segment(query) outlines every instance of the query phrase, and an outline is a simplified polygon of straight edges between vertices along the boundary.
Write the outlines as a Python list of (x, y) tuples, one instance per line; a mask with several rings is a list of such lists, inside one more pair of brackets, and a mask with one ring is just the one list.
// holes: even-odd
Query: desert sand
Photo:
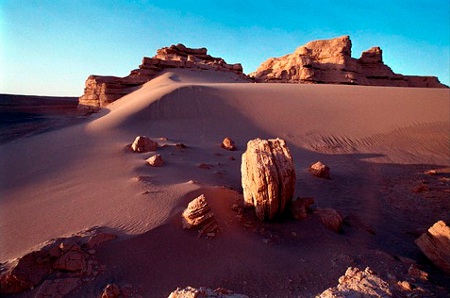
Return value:
[[(178, 69), (167, 71), (79, 124), (10, 141), (1, 145), (0, 172), (0, 259), (2, 263), (21, 256), (53, 238), (69, 236), (94, 227), (101, 227), (119, 236), (98, 249), (96, 256), (105, 269), (93, 279), (84, 281), (66, 297), (98, 297), (107, 283), (129, 284), (143, 297), (166, 297), (177, 287), (193, 286), (222, 287), (253, 297), (311, 297), (334, 285), (349, 265), (363, 269), (368, 266), (385, 279), (406, 280), (410, 259), (429, 274), (428, 281), (415, 283), (438, 296), (449, 295), (450, 278), (431, 263), (414, 243), (415, 239), (438, 220), (450, 221), (449, 180), (450, 155), (449, 148), (450, 89), (377, 87), (337, 85), (259, 84), (242, 82), (232, 73)], [(297, 175), (295, 197), (314, 197), (316, 206), (334, 208), (344, 215), (355, 214), (376, 233), (371, 233), (357, 226), (345, 226), (340, 234), (327, 230), (314, 215), (300, 221), (281, 219), (271, 222), (259, 222), (250, 208), (239, 214), (231, 209), (242, 201), (240, 161), (248, 140), (259, 138), (282, 138), (287, 142), (294, 160)], [(215, 238), (208, 239), (182, 229), (181, 214), (189, 201), (204, 193), (216, 216), (220, 229)], [(150, 167), (145, 160), (155, 153), (133, 153), (128, 147), (139, 134), (147, 136), (161, 144), (157, 151), (165, 159), (162, 167)], [(331, 180), (321, 179), (308, 173), (308, 166), (319, 160), (331, 167)], [(233, 138), (237, 151), (225, 151), (220, 145), (224, 137)], [(33, 289), (17, 297), (34, 297), (38, 289)], [(438, 170), (436, 175), (423, 174), (430, 169)], [(188, 148), (175, 147), (175, 143), (184, 143)]]

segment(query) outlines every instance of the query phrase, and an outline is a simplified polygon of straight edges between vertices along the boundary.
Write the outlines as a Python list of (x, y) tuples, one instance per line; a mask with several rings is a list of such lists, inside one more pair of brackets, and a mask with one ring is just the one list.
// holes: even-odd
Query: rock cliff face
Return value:
[(235, 73), (243, 78), (247, 78), (243, 73), (243, 69), (241, 64), (228, 64), (221, 58), (212, 57), (207, 53), (207, 48), (200, 48), (196, 49), (186, 47), (182, 44), (177, 44), (157, 50), (157, 54), (153, 58), (144, 57), (141, 64), (138, 69), (132, 70), (130, 74), (125, 77), (105, 76), (91, 75), (86, 79), (84, 93), (79, 99), (79, 109), (96, 110), (105, 106), (123, 96), (133, 91), (139, 86), (154, 78), (161, 72), (166, 69), (175, 68), (185, 68), (207, 70), (215, 70)]
[(313, 41), (296, 49), (294, 53), (277, 58), (271, 58), (260, 65), (256, 72), (249, 74), (258, 82), (306, 83), (344, 84), (378, 86), (419, 87), (441, 88), (448, 87), (440, 83), (437, 77), (427, 76), (406, 76), (394, 73), (391, 68), (384, 64), (382, 58), (382, 50), (378, 47), (373, 47), (368, 50), (363, 52), (360, 58), (356, 59), (351, 57), (351, 50), (352, 44), (349, 36), (334, 38), (335, 39)]

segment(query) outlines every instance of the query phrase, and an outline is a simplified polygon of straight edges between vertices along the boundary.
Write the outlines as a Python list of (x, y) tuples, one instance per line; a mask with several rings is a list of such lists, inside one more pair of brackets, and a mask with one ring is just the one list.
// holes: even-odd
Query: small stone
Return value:
[(310, 165), (309, 172), (310, 172), (315, 176), (321, 178), (330, 179), (330, 168), (321, 162), (319, 161)]
[(176, 146), (176, 147), (180, 149), (185, 149), (188, 147), (183, 143), (178, 143), (174, 145)]
[(145, 136), (138, 136), (134, 141), (131, 146), (131, 149), (135, 152), (141, 153), (143, 152), (154, 151), (158, 148), (158, 143)]
[(208, 170), (214, 167), (214, 165), (207, 163), (200, 163), (196, 166), (201, 169), (206, 169)]
[(160, 167), (164, 164), (162, 156), (159, 154), (157, 154), (152, 156), (146, 160), (150, 166), (155, 167)]
[(233, 151), (236, 150), (235, 142), (230, 138), (228, 137), (226, 137), (223, 141), (221, 145), (221, 147), (227, 150)]
[(424, 271), (419, 269), (416, 264), (411, 264), (408, 270), (408, 275), (416, 279), (422, 280), (424, 281), (428, 280), (428, 273)]
[(118, 298), (121, 292), (119, 287), (115, 284), (108, 284), (104, 289), (102, 294), (101, 297), (102, 298)]
[(408, 291), (412, 291), (412, 288), (410, 284), (408, 283), (410, 282), (404, 281), (398, 281), (397, 284), (404, 290)]

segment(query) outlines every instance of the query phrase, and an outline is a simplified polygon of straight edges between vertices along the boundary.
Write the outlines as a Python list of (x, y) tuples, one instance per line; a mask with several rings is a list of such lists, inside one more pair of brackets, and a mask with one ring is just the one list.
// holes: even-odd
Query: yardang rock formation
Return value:
[(97, 110), (134, 91), (139, 86), (153, 79), (161, 72), (166, 69), (175, 68), (184, 68), (206, 70), (215, 70), (235, 73), (243, 79), (247, 79), (247, 75), (243, 74), (243, 69), (241, 64), (227, 64), (224, 59), (210, 56), (207, 52), (207, 48), (189, 48), (181, 44), (177, 44), (157, 50), (157, 54), (153, 58), (144, 57), (141, 64), (138, 69), (132, 70), (128, 76), (124, 77), (106, 76), (90, 75), (85, 82), (84, 94), (79, 99), (79, 109)]
[(253, 73), (248, 76), (243, 73), (243, 69), (241, 63), (231, 64), (226, 63), (224, 59), (210, 56), (205, 48), (189, 48), (181, 44), (173, 45), (159, 49), (153, 58), (144, 57), (139, 68), (131, 71), (129, 75), (125, 77), (90, 75), (85, 82), (84, 94), (79, 98), (79, 108), (95, 111), (132, 92), (138, 87), (156, 77), (165, 69), (178, 68), (231, 72), (246, 80), (252, 78), (257, 82), (308, 83), (341, 84), (401, 87), (419, 87), (446, 88), (447, 86), (439, 82), (438, 78), (433, 76), (406, 76), (394, 73), (391, 68), (383, 63), (382, 56), (382, 50), (377, 46), (363, 52), (359, 59), (351, 58), (351, 51), (352, 44), (348, 35), (334, 39), (313, 41), (296, 49), (294, 53), (277, 58), (271, 58), (266, 61)]
[(277, 58), (271, 58), (260, 65), (256, 72), (249, 74), (258, 82), (306, 83), (343, 84), (378, 86), (405, 87), (420, 87), (443, 88), (448, 87), (438, 81), (438, 77), (428, 76), (406, 76), (394, 73), (389, 66), (385, 65), (382, 58), (382, 50), (378, 47), (373, 47), (368, 50), (363, 52), (360, 58), (356, 59), (351, 57), (351, 50), (352, 44), (349, 36), (345, 36), (326, 40), (319, 40), (310, 42), (303, 46), (298, 47), (293, 53)]

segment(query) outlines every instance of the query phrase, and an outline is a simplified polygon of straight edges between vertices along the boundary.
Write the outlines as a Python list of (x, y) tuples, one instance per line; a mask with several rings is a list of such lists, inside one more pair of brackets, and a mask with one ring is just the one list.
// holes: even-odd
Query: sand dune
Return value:
[[(426, 228), (439, 219), (450, 221), (448, 193), (436, 190), (428, 200), (409, 190), (424, 179), (440, 179), (422, 174), (426, 169), (450, 167), (449, 139), (450, 91), (446, 89), (396, 88), (334, 85), (255, 84), (238, 82), (227, 73), (174, 70), (165, 72), (136, 91), (118, 100), (85, 123), (14, 141), (1, 145), (0, 258), (2, 262), (20, 256), (46, 240), (75, 233), (94, 226), (104, 226), (119, 234), (119, 239), (99, 251), (99, 258), (109, 269), (93, 283), (85, 283), (73, 296), (97, 295), (107, 282), (132, 283), (146, 297), (165, 297), (177, 286), (223, 286), (252, 297), (314, 295), (332, 285), (350, 264), (373, 266), (387, 273), (380, 260), (403, 267), (385, 255), (401, 255), (423, 261), (414, 243), (414, 231)], [(355, 212), (377, 231), (376, 236), (350, 228), (342, 235), (334, 234), (322, 228), (316, 219), (299, 222), (268, 224), (254, 221), (250, 212), (243, 221), (251, 224), (246, 227), (229, 208), (240, 196), (240, 158), (249, 139), (279, 137), (286, 140), (293, 156), (297, 170), (296, 196), (313, 196), (319, 206), (336, 208), (344, 214)], [(205, 192), (221, 222), (222, 231), (215, 240), (200, 239), (180, 229), (179, 215), (188, 201)], [(145, 135), (167, 146), (157, 149), (166, 161), (162, 168), (151, 168), (144, 162), (151, 154), (134, 154), (127, 147), (137, 135)], [(317, 179), (307, 172), (308, 165), (320, 159), (331, 167), (332, 180)], [(239, 150), (230, 153), (218, 146), (226, 135), (235, 140)], [(435, 273), (434, 282), (447, 282), (448, 278)], [(173, 145), (181, 141), (189, 147), (183, 150)], [(210, 169), (198, 168), (199, 163), (210, 164)], [(431, 273), (436, 269), (424, 262)], [(396, 200), (394, 194), (405, 194)], [(413, 202), (415, 211), (408, 210)]]

